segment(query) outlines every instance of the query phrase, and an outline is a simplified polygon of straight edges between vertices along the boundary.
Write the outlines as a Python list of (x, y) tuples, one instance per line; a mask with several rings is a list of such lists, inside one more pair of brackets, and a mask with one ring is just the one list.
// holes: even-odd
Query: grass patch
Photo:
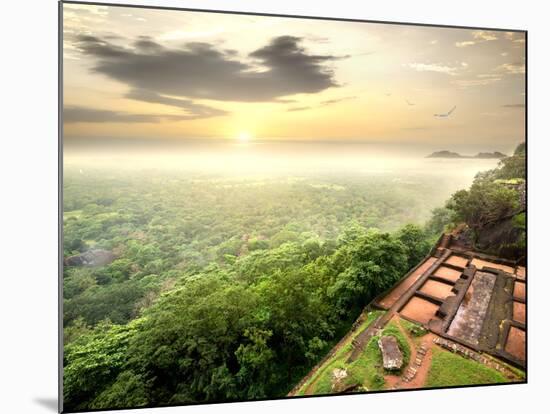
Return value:
[(469, 385), (490, 384), (508, 382), (506, 378), (499, 372), (473, 360), (468, 359), (454, 353), (436, 347), (432, 347), (432, 360), (425, 386), (432, 387)]
[(485, 357), (490, 359), (505, 367), (514, 374), (517, 378), (517, 380), (525, 380), (526, 376), (525, 370), (523, 370), (496, 358), (491, 355), (487, 354), (484, 354)]
[(496, 184), (502, 184), (517, 185), (523, 183), (525, 180), (521, 178), (513, 178), (511, 179), (497, 179), (493, 181)]
[(346, 361), (352, 349), (352, 340), (385, 312), (381, 311), (373, 311), (368, 313), (366, 318), (358, 327), (355, 331), (335, 354), (321, 366), (313, 376), (307, 381), (303, 385), (296, 393), (296, 395), (304, 395), (307, 389), (312, 385), (311, 394), (327, 394), (331, 392), (332, 372), (335, 368), (347, 369)]
[(361, 384), (368, 390), (378, 390), (384, 388), (385, 382), (383, 375), (383, 368), (382, 355), (378, 346), (378, 338), (380, 337), (376, 336), (371, 338), (366, 348), (359, 358), (347, 366), (348, 375), (346, 383), (350, 385), (355, 384)]
[(69, 218), (76, 219), (80, 218), (82, 214), (82, 210), (74, 210), (70, 211), (65, 211), (63, 212), (63, 216), (64, 220), (71, 219)]
[(346, 362), (347, 354), (341, 359), (334, 361), (326, 366), (315, 382), (311, 390), (311, 394), (329, 394), (332, 390), (332, 373), (335, 368), (346, 369), (348, 375), (344, 381), (346, 385), (359, 385), (368, 390), (377, 390), (383, 388), (385, 383), (383, 375), (382, 362), (382, 356), (377, 343), (379, 337), (372, 337), (365, 350), (358, 359), (349, 364)]
[[(403, 354), (403, 364), (401, 370), (397, 371), (391, 371), (392, 374), (403, 371), (408, 365), (410, 359), (411, 351), (407, 340), (395, 322), (389, 322), (386, 326), (382, 332), (381, 336), (386, 336), (386, 335), (395, 337), (399, 345), (400, 350)], [(380, 337), (376, 337), (377, 340)], [(387, 372), (390, 373), (390, 371)]]
[(363, 330), (367, 328), (377, 319), (385, 313), (385, 311), (372, 311), (368, 313), (367, 317), (357, 328), (347, 343), (351, 344), (352, 340), (356, 338)]
[(322, 373), (318, 376), (312, 388), (312, 394), (327, 394), (331, 392), (332, 388), (332, 373), (334, 369), (338, 368), (342, 369), (346, 368), (345, 362), (341, 360), (337, 360), (329, 364), (324, 368)]
[(421, 337), (427, 334), (428, 332), (424, 327), (418, 324), (409, 321), (405, 319), (401, 318), (400, 321), (401, 324), (410, 335), (416, 338)]

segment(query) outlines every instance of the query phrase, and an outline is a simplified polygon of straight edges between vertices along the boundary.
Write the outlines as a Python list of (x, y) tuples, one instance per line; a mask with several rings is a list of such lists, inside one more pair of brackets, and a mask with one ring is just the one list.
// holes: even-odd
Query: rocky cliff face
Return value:
[(477, 231), (477, 236), (474, 237), (473, 231), (466, 225), (462, 224), (455, 229), (452, 233), (455, 244), (466, 250), (470, 250), (477, 251), (510, 260), (518, 261), (518, 264), (525, 264), (526, 260), (525, 231), (525, 212), (523, 211), (515, 215), (509, 216), (489, 225), (483, 227)]
[(525, 180), (521, 182), (510, 184), (517, 192), (519, 200), (519, 207), (515, 214), (505, 217), (493, 224), (485, 226), (478, 233), (476, 247), (480, 250), (504, 258), (515, 260), (525, 261), (525, 224), (526, 202), (526, 185)]
[(65, 258), (64, 262), (65, 266), (102, 266), (110, 263), (117, 257), (111, 252), (106, 250), (98, 249), (94, 249), (81, 254), (72, 256)]
[(490, 226), (485, 227), (478, 235), (478, 239), (476, 245), (477, 249), (487, 253), (507, 259), (525, 261), (525, 247), (521, 237), (524, 237), (524, 231), (517, 225), (515, 217), (511, 217)]
[(522, 262), (526, 261), (526, 163), (525, 144), (521, 143), (516, 149), (513, 155), (502, 159), (497, 168), (480, 173), (476, 177), (469, 190), (462, 190), (454, 194), (448, 203), (448, 207), (455, 212), (454, 224), (462, 223), (453, 232), (453, 236), (456, 242), (467, 250), (473, 250), (511, 260)]

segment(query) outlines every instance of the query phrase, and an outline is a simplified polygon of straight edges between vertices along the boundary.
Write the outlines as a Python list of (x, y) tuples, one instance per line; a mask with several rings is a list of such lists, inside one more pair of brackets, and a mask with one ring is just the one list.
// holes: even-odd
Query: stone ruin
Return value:
[(115, 260), (116, 256), (111, 252), (107, 250), (99, 249), (93, 249), (86, 252), (76, 255), (68, 257), (64, 259), (64, 266), (103, 266), (108, 264)]
[(385, 335), (378, 340), (378, 344), (383, 356), (383, 367), (388, 370), (398, 370), (402, 368), (403, 362), (403, 355), (400, 349), (397, 341), (394, 336)]
[(462, 244), (454, 235), (446, 234), (441, 237), (438, 243), (427, 258), (413, 269), (393, 287), (374, 300), (373, 306), (387, 311), (383, 322), (387, 322), (395, 314), (407, 320), (421, 325), (436, 335), (454, 341), (475, 351), (487, 353), (524, 370), (526, 359), (526, 269), (521, 260), (513, 261), (500, 257), (491, 256), (472, 250)]
[(345, 379), (348, 375), (347, 371), (344, 369), (335, 368), (332, 372), (332, 382), (331, 391), (334, 392), (342, 392), (345, 387), (346, 387), (344, 381)]

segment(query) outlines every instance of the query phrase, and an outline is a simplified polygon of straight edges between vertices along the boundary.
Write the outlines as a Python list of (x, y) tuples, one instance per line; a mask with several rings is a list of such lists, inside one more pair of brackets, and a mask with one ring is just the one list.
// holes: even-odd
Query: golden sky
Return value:
[[(88, 5), (63, 4), (64, 139), (101, 137), (197, 139), (218, 138), (232, 140), (330, 140), (432, 144), (437, 148), (452, 148), (455, 144), (485, 146), (487, 150), (510, 149), (524, 139), (525, 95), (525, 37), (523, 32), (489, 31), (273, 17)], [(454, 112), (445, 117), (433, 116), (449, 112), (455, 106)]]

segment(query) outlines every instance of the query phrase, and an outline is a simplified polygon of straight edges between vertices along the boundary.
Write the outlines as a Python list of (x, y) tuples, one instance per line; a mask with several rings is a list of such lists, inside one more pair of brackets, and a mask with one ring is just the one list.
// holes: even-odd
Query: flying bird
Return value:
[(446, 113), (436, 114), (434, 114), (434, 117), (442, 118), (446, 118), (450, 116), (456, 108), (456, 104), (453, 108)]
[(408, 100), (406, 100), (406, 101), (409, 106), (413, 106), (416, 104), (414, 103), (413, 103)]

